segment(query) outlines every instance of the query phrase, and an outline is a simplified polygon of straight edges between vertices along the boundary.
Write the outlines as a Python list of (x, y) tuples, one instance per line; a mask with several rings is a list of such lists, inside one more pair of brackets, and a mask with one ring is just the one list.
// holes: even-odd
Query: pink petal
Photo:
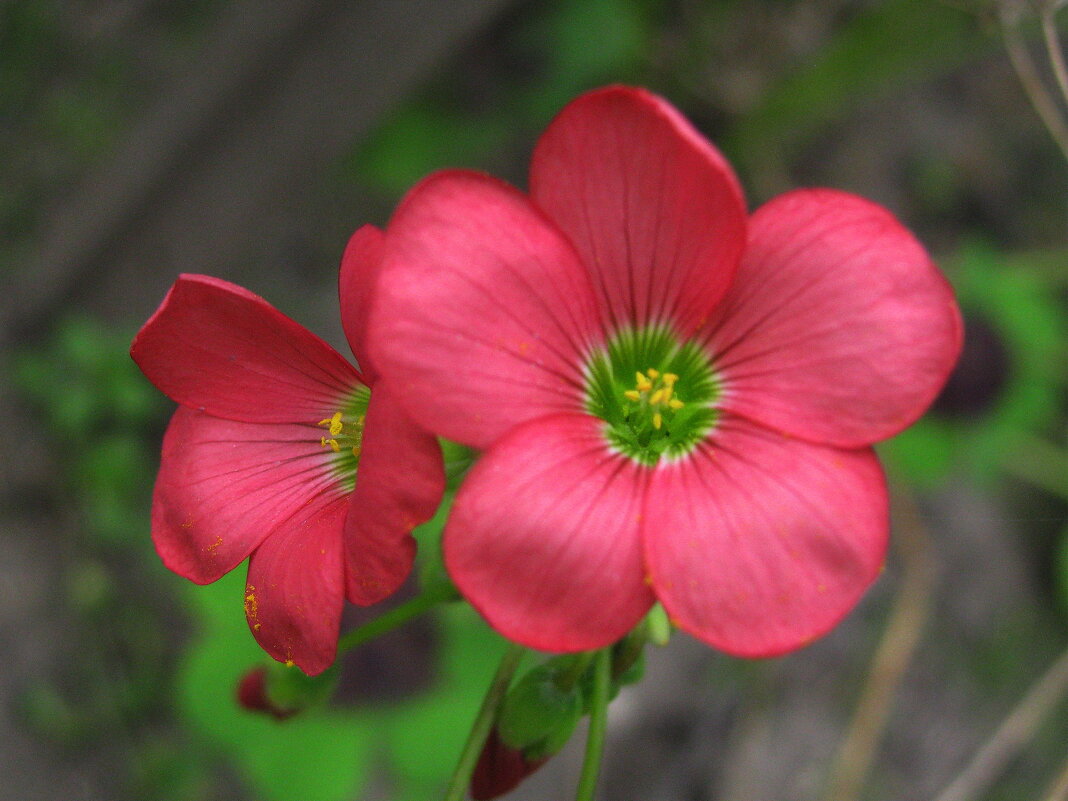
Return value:
[(800, 190), (783, 195), (758, 210), (751, 221), (749, 246), (735, 282), (705, 334), (727, 386), (726, 404), (736, 412), (798, 437), (843, 446), (863, 446), (893, 435), (914, 421), (935, 397), (950, 373), (960, 351), (962, 327), (951, 289), (918, 242), (885, 209), (860, 198), (833, 190)]
[(540, 138), (534, 154), (530, 177), (531, 197), (570, 238), (594, 280), (604, 316), (616, 328), (626, 324), (673, 321), (684, 337), (696, 328), (726, 291), (745, 244), (745, 202), (736, 178), (723, 156), (666, 101), (644, 90), (616, 86), (591, 92), (569, 103)]
[(388, 383), (382, 380), (375, 385), (368, 408), (359, 467), (344, 536), (348, 598), (355, 603), (366, 605), (379, 601), (391, 594), (404, 582), (410, 572), (416, 549), (411, 530), (434, 515), (444, 490), (445, 478), (441, 451), (436, 438), (415, 426), (403, 411)]
[(740, 418), (725, 415), (711, 436), (692, 456), (657, 466), (648, 491), (644, 531), (646, 558), (655, 591), (675, 624), (714, 647), (734, 655), (750, 657), (774, 656), (801, 646), (831, 629), (852, 607), (877, 576), (884, 560), (888, 529), (887, 493), (882, 471), (871, 449), (841, 450), (790, 439)]
[(601, 432), (601, 423), (588, 415), (570, 414), (544, 418), (516, 427), (484, 454), (460, 488), (444, 534), (444, 555), (448, 571), (462, 593), (502, 635), (529, 647), (552, 651), (573, 651), (606, 647), (631, 629), (649, 609), (654, 598), (646, 584), (638, 532), (647, 470), (608, 450)]
[(235, 567), (272, 532), (298, 511), (320, 507), (342, 491), (330, 472), (330, 460), (319, 444), (320, 430), (312, 426), (237, 423), (181, 407), (175, 412), (163, 442), (161, 465), (155, 487), (152, 514), (152, 537), (161, 559), (169, 569), (197, 583), (210, 583)]
[(549, 413), (580, 408), (583, 379), (580, 364), (594, 341), (601, 338), (591, 287), (569, 244), (517, 190), (485, 175), (449, 170), (431, 176), (411, 191), (395, 214), (387, 233), (387, 254), (372, 316), (372, 356), (376, 367), (395, 382), (395, 388), (415, 419), (435, 433), (475, 447), (485, 447), (513, 425)]
[(228, 419), (262, 423), (315, 423), (339, 409), (339, 401), (360, 383), (358, 374), (333, 348), (259, 297), (238, 286), (209, 276), (181, 275), (132, 343), (131, 355), (148, 378), (166, 394), (179, 403)]
[(342, 325), (351, 348), (359, 364), (365, 381), (372, 385), (377, 379), (377, 373), (372, 367), (368, 353), (366, 329), (384, 249), (384, 234), (372, 225), (363, 225), (350, 239), (343, 255), (339, 275), (339, 291)]
[(335, 496), (326, 503), (311, 505), (291, 517), (256, 549), (250, 561), (245, 596), (246, 615), (254, 636), (264, 650), (278, 661), (292, 661), (309, 675), (316, 675), (330, 666), (335, 658), (344, 591), (341, 534), (348, 498)]

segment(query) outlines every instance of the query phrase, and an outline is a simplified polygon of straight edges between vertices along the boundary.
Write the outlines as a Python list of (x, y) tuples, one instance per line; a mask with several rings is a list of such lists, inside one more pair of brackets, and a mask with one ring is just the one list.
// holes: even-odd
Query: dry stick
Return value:
[(1068, 68), (1065, 63), (1064, 57), (1055, 20), (1055, 9), (1050, 5), (1042, 15), (1042, 27), (1049, 60), (1062, 95), (1066, 103), (1068, 103)]
[(1068, 761), (1065, 761), (1060, 772), (1048, 788), (1046, 793), (1042, 797), (1043, 801), (1068, 801)]
[(1043, 720), (1068, 691), (1068, 650), (1065, 650), (1052, 666), (1034, 683), (1028, 692), (968, 765), (935, 801), (968, 801), (975, 798), (991, 784), (1025, 745), (1031, 740)]
[(1064, 155), (1068, 160), (1068, 125), (1053, 99), (1043, 84), (1025, 43), (1014, 21), (1009, 19), (1009, 11), (1004, 3), (1001, 9), (1001, 22), (1007, 51), (1013, 66), (1032, 104)]
[(902, 503), (902, 524), (894, 539), (897, 551), (902, 560), (904, 575), (887, 626), (871, 664), (867, 679), (848, 730), (835, 759), (825, 796), (825, 801), (851, 801), (859, 797), (885, 727), (895, 693), (911, 660), (928, 618), (936, 571), (928, 537), (913, 499), (903, 490), (897, 494)]

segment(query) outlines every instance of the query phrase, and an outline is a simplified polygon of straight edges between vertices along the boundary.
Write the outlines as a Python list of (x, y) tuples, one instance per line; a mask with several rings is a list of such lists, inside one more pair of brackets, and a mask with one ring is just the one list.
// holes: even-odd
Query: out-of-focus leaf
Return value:
[(190, 588), (193, 603), (203, 611), (203, 632), (187, 653), (178, 676), (178, 708), (192, 730), (208, 739), (220, 752), (229, 756), (260, 798), (281, 801), (346, 801), (356, 796), (367, 777), (370, 753), (377, 734), (373, 727), (360, 724), (348, 715), (322, 710), (281, 722), (240, 709), (233, 696), (241, 674), (250, 666), (265, 658), (250, 634), (242, 611), (243, 571), (239, 568), (211, 586)]
[(809, 62), (788, 74), (766, 93), (761, 103), (742, 119), (724, 146), (738, 160), (755, 170), (768, 148), (780, 148), (787, 142), (799, 143), (818, 131), (820, 127), (889, 89), (899, 90), (913, 81), (972, 58), (985, 47), (995, 46), (981, 37), (972, 15), (950, 4), (920, 0), (891, 0), (870, 6), (837, 31), (832, 41)]
[(973, 314), (989, 322), (1002, 340), (1009, 357), (1007, 378), (988, 408), (976, 416), (952, 417), (936, 408), (909, 429), (880, 447), (895, 469), (917, 486), (932, 486), (951, 471), (984, 482), (1000, 476), (1005, 457), (1018, 451), (1021, 443), (1042, 431), (1058, 412), (1062, 391), (1058, 385), (1059, 372), (1068, 358), (1068, 332), (1052, 286), (1037, 273), (1023, 269), (1022, 256), (1005, 257), (986, 246), (974, 244), (964, 249), (954, 262), (946, 265), (966, 319)]

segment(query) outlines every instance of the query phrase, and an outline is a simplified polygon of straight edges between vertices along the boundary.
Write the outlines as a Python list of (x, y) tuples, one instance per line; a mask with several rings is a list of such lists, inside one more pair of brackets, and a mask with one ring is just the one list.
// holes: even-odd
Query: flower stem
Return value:
[(605, 648), (597, 654), (594, 666), (594, 675), (593, 696), (591, 700), (590, 720), (584, 761), (576, 795), (576, 801), (593, 801), (603, 755), (606, 728), (611, 676), (611, 648)]
[(338, 655), (361, 645), (398, 627), (429, 610), (450, 597), (450, 594), (439, 589), (428, 591), (388, 611), (371, 621), (348, 632), (339, 639), (337, 649)]
[(525, 652), (525, 648), (515, 643), (509, 643), (480, 707), (472, 726), (443, 801), (460, 801), (464, 798), (480, 754), (516, 670)]

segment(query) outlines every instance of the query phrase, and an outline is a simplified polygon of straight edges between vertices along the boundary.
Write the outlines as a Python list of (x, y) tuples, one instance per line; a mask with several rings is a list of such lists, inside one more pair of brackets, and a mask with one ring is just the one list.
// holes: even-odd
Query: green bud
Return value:
[(524, 758), (530, 761), (547, 758), (560, 750), (570, 737), (583, 712), (583, 697), (579, 682), (571, 682), (571, 687), (561, 688), (559, 678), (570, 668), (570, 662), (565, 663), (561, 660), (552, 660), (530, 670), (510, 689), (505, 699), (497, 724), (501, 740), (507, 746), (522, 751)]
[(271, 705), (279, 709), (299, 711), (324, 703), (332, 694), (336, 686), (338, 672), (335, 666), (316, 676), (310, 677), (297, 667), (277, 662), (272, 662), (266, 667), (265, 686), (265, 694)]

